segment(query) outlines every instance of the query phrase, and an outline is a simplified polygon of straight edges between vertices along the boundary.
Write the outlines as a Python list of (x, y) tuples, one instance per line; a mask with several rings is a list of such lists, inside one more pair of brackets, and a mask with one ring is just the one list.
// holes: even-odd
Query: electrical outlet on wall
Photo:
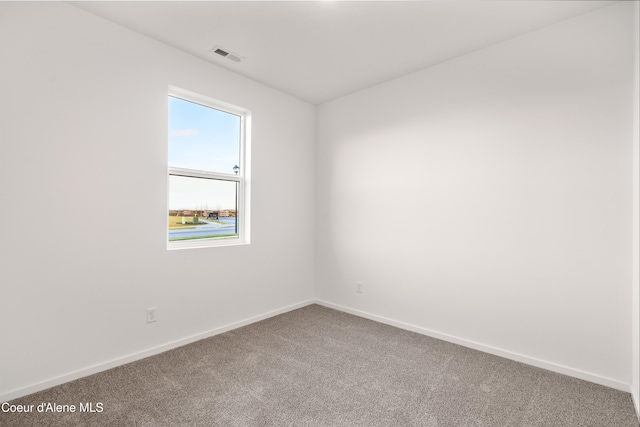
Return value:
[(362, 293), (363, 291), (363, 283), (361, 282), (356, 282), (356, 292), (358, 293)]
[(149, 307), (151, 308), (147, 308), (147, 323), (157, 322), (157, 308), (155, 307)]

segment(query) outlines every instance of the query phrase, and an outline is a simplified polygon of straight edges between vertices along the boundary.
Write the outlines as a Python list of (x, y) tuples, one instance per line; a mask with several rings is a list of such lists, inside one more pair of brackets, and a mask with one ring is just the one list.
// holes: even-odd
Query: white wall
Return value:
[(633, 265), (633, 287), (632, 310), (633, 315), (632, 328), (632, 394), (637, 414), (640, 416), (640, 98), (640, 1), (634, 1), (634, 38), (635, 42), (634, 53), (634, 84), (633, 88), (634, 102), (633, 167)]
[[(2, 284), (0, 302), (0, 402), (191, 339), (200, 334), (309, 301), (313, 298), (314, 252), (315, 107), (62, 3), (4, 3), (0, 3), (0, 118), (0, 193), (3, 227), (0, 250)], [(166, 250), (167, 89), (170, 84), (249, 109), (253, 113), (252, 144), (252, 242), (248, 246), (171, 251)], [(146, 325), (145, 309), (156, 305), (159, 318), (156, 324)], [(281, 213), (283, 207), (292, 213), (283, 224)]]
[[(632, 3), (622, 3), (540, 30), (320, 106), (318, 110), (316, 297), (329, 305), (629, 391), (631, 380), (632, 180)], [(364, 282), (364, 293), (355, 293), (355, 281)]]

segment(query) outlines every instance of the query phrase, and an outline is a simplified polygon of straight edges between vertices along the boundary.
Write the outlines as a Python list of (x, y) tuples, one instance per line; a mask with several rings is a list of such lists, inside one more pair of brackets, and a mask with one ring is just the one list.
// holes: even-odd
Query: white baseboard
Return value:
[[(626, 392), (632, 393), (630, 385), (619, 381), (586, 372), (561, 365), (486, 345), (472, 341), (441, 333), (417, 326), (358, 310), (321, 300), (315, 300), (316, 304), (348, 313), (402, 329), (410, 331), (484, 352), (548, 370)], [(636, 400), (637, 396), (633, 396), (636, 403), (636, 408), (638, 408)]]
[(6, 402), (40, 391), (71, 381), (129, 363), (179, 347), (244, 326), (315, 303), (315, 300), (308, 300), (299, 303), (268, 312), (246, 319), (216, 328), (194, 335), (129, 355), (74, 371), (69, 373), (22, 388), (11, 391), (0, 395), (0, 402)]

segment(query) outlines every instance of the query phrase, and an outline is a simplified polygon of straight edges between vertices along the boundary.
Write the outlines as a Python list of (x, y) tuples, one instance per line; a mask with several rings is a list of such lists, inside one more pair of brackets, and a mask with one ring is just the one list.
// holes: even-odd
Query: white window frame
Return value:
[[(241, 122), (239, 164), (239, 173), (225, 173), (173, 167), (169, 166), (167, 157), (167, 213), (169, 212), (170, 202), (169, 180), (172, 175), (188, 177), (238, 182), (236, 218), (238, 237), (229, 238), (229, 237), (175, 241), (169, 241), (169, 230), (166, 226), (166, 241), (168, 250), (242, 245), (250, 243), (250, 192), (249, 183), (250, 169), (249, 154), (250, 132), (250, 121), (251, 115), (249, 110), (180, 88), (169, 86), (167, 101), (169, 96), (177, 98), (238, 116)], [(164, 141), (168, 141), (168, 135)]]

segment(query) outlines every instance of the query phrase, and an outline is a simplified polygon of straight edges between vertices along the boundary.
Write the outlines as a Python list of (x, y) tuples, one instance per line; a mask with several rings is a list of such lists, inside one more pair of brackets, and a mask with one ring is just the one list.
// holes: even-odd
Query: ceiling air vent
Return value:
[(229, 55), (229, 52), (227, 52), (219, 48), (216, 48), (214, 51), (214, 53), (216, 53), (220, 55), (225, 57)]
[(243, 58), (243, 57), (228, 50), (218, 45), (215, 45), (210, 51), (214, 53), (231, 60), (235, 62), (240, 62)]

